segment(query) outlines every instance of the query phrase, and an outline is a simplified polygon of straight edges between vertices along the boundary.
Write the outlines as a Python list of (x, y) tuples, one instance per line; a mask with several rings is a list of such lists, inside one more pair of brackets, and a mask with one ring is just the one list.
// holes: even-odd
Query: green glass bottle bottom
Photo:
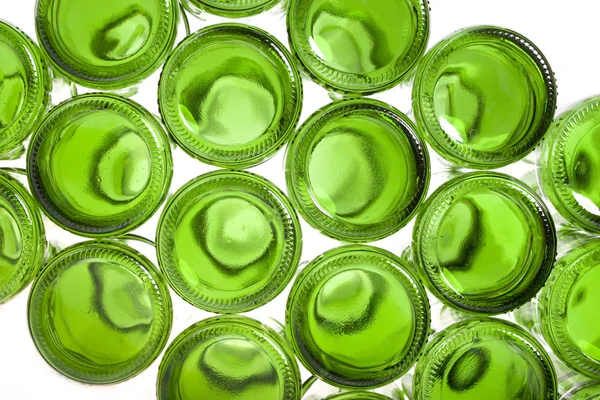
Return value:
[(428, 153), (410, 120), (398, 111), (378, 101), (362, 99), (343, 101), (328, 105), (315, 113), (305, 122), (288, 148), (286, 162), (286, 180), (290, 196), (296, 208), (311, 225), (330, 237), (349, 242), (365, 242), (381, 239), (397, 231), (408, 223), (426, 194), (429, 182), (430, 170)]
[(539, 173), (543, 190), (562, 217), (579, 228), (589, 232), (600, 233), (600, 187), (598, 183), (600, 178), (600, 158), (597, 151), (600, 147), (600, 97), (595, 97), (581, 103), (556, 118), (556, 123), (550, 128), (542, 146)]
[(296, 400), (300, 398), (300, 377), (294, 356), (283, 339), (277, 333), (255, 321), (245, 317), (230, 316), (210, 318), (197, 323), (181, 333), (168, 348), (160, 366), (157, 387), (158, 400), (194, 400), (198, 399), (243, 400)]
[(245, 172), (229, 171), (217, 171), (200, 176), (182, 187), (167, 204), (160, 221), (157, 232), (157, 251), (160, 264), (174, 290), (193, 305), (212, 312), (233, 313), (251, 310), (264, 304), (280, 293), (292, 278), (298, 266), (301, 253), (302, 243), (299, 221), (285, 195), (274, 185), (260, 176)]
[(491, 397), (497, 400), (531, 399), (544, 400), (555, 400), (558, 394), (556, 376), (551, 360), (542, 347), (535, 339), (516, 325), (500, 320), (481, 318), (474, 318), (452, 325), (434, 337), (425, 350), (423, 358), (417, 365), (413, 381), (415, 400), (479, 400)]
[(171, 50), (175, 41), (179, 10), (176, 0), (105, 0), (101, 2), (92, 2), (85, 0), (39, 0), (36, 7), (36, 26), (38, 37), (43, 49), (55, 68), (68, 79), (84, 86), (102, 90), (113, 90), (122, 89), (138, 83), (152, 74), (164, 61)]
[(419, 281), (412, 275), (402, 261), (386, 251), (369, 246), (353, 245), (330, 250), (312, 261), (297, 277), (288, 300), (286, 315), (286, 331), (299, 359), (309, 371), (331, 385), (344, 388), (372, 388), (382, 386), (398, 378), (415, 363), (428, 337), (430, 320), (427, 296)]
[(162, 127), (150, 113), (134, 102), (119, 96), (106, 94), (90, 94), (72, 98), (52, 110), (33, 137), (27, 155), (30, 187), (49, 217), (61, 227), (85, 236), (117, 236), (142, 224), (154, 213), (166, 196), (172, 177), (172, 161), (169, 140)]
[(0, 170), (0, 300), (0, 304), (7, 301), (23, 289), (37, 274), (44, 260), (45, 244), (45, 232), (40, 212), (31, 196), (22, 184), (5, 172)]
[(302, 104), (302, 92), (300, 76), (294, 64), (290, 61), (291, 55), (278, 40), (263, 30), (242, 24), (220, 24), (207, 27), (190, 36), (179, 45), (166, 63), (159, 86), (159, 103), (164, 122), (174, 138), (186, 152), (204, 162), (222, 167), (243, 168), (257, 164), (272, 156), (292, 135), (299, 118)]
[(0, 155), (4, 155), (18, 147), (37, 127), (48, 106), (51, 83), (45, 63), (36, 45), (23, 33), (9, 24), (0, 21)]
[(423, 281), (433, 294), (450, 307), (457, 307), (467, 312), (483, 314), (501, 314), (524, 304), (536, 295), (548, 278), (555, 260), (557, 244), (556, 234), (550, 212), (536, 194), (522, 182), (503, 174), (487, 172), (475, 172), (460, 176), (445, 183), (433, 193), (423, 206), (414, 227), (412, 248), (416, 267)]
[(413, 101), (416, 120), (430, 145), (445, 159), (469, 168), (490, 169), (501, 167), (524, 157), (540, 142), (550, 125), (555, 114), (557, 90), (554, 75), (541, 51), (527, 39), (513, 31), (490, 26), (480, 26), (463, 30), (442, 41), (426, 54), (419, 67), (413, 88)]
[(376, 2), (368, 2), (360, 0), (291, 0), (288, 8), (287, 21), (290, 44), (298, 60), (316, 82), (330, 89), (340, 92), (366, 95), (393, 87), (405, 77), (425, 51), (429, 34), (429, 8), (427, 0), (380, 0)]
[(35, 281), (29, 300), (29, 325), (34, 342), (41, 354), (51, 366), (64, 375), (75, 380), (92, 384), (107, 384), (120, 382), (128, 379), (145, 369), (156, 359), (166, 344), (172, 323), (172, 307), (167, 286), (157, 269), (144, 257), (132, 249), (117, 242), (107, 241), (92, 241), (77, 244), (62, 251), (49, 261)]
[(592, 240), (575, 248), (558, 260), (550, 277), (540, 296), (539, 307), (539, 314), (541, 321), (542, 333), (556, 355), (564, 361), (567, 365), (580, 373), (596, 379), (600, 378), (600, 321), (597, 316), (600, 297), (597, 289), (600, 284), (600, 240)]

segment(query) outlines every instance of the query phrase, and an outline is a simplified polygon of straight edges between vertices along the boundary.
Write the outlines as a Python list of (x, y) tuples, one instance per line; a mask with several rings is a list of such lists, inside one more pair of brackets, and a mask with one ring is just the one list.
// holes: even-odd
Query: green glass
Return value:
[(29, 300), (29, 325), (34, 342), (41, 354), (52, 367), (62, 374), (74, 380), (92, 384), (105, 384), (121, 382), (134, 376), (149, 366), (158, 356), (165, 346), (169, 336), (172, 320), (172, 307), (167, 285), (160, 273), (150, 261), (136, 251), (116, 241), (87, 241), (70, 247), (60, 252), (47, 263), (33, 285)]
[(446, 305), (476, 314), (500, 314), (519, 307), (533, 298), (546, 282), (554, 263), (557, 245), (556, 233), (550, 213), (540, 198), (525, 184), (507, 175), (489, 172), (474, 172), (457, 177), (444, 184), (433, 193), (421, 209), (414, 227), (412, 249), (416, 267), (421, 278), (430, 291)]
[(539, 301), (538, 313), (541, 323), (541, 329), (544, 337), (558, 357), (568, 366), (580, 373), (596, 379), (600, 379), (600, 320), (598, 316), (598, 306), (600, 302), (600, 293), (598, 289), (600, 282), (600, 240), (594, 240), (579, 245), (560, 258), (540, 296)]
[(563, 396), (560, 400), (600, 400), (600, 383), (595, 384), (591, 384), (585, 387), (579, 388), (573, 391), (570, 391)]
[(165, 124), (178, 144), (192, 156), (204, 162), (223, 167), (242, 168), (258, 164), (270, 157), (289, 140), (297, 124), (302, 106), (302, 88), (299, 72), (290, 60), (291, 55), (278, 40), (263, 30), (242, 24), (221, 24), (207, 27), (190, 36), (179, 45), (167, 62), (162, 74), (159, 87), (159, 105)]
[(48, 107), (51, 83), (46, 65), (37, 46), (23, 33), (16, 28), (0, 20), (0, 156), (15, 149), (35, 130)]
[(170, 199), (163, 212), (157, 230), (157, 252), (160, 265), (172, 288), (189, 303), (204, 310), (221, 313), (236, 313), (251, 310), (265, 304), (279, 294), (291, 280), (299, 264), (302, 246), (301, 232), (298, 218), (286, 197), (275, 185), (260, 176), (245, 172), (221, 170), (203, 175), (187, 183)]
[(54, 66), (71, 81), (85, 86), (105, 90), (121, 89), (136, 84), (156, 71), (166, 58), (173, 46), (176, 34), (178, 18), (178, 6), (176, 0), (105, 0), (101, 1), (77, 0), (38, 0), (36, 12), (36, 25), (38, 37), (43, 49)]
[(162, 203), (170, 185), (172, 173), (172, 161), (169, 141), (164, 129), (152, 115), (135, 102), (119, 96), (104, 94), (90, 94), (72, 98), (52, 110), (32, 138), (27, 157), (29, 183), (35, 196), (50, 218), (61, 227), (81, 235), (94, 237), (119, 235), (135, 228), (148, 219)]
[(404, 79), (424, 53), (429, 38), (429, 8), (427, 0), (381, 0), (374, 2), (359, 0), (291, 0), (288, 7), (287, 21), (290, 44), (295, 55), (308, 74), (318, 83), (327, 88), (338, 92), (363, 95), (382, 91), (394, 86)]
[(600, 97), (594, 97), (579, 104), (559, 116), (551, 127), (542, 146), (539, 164), (539, 171), (543, 190), (562, 217), (571, 223), (584, 230), (600, 234), (600, 166)]
[(424, 133), (429, 144), (445, 159), (469, 168), (490, 169), (507, 165), (522, 158), (532, 151), (545, 134), (552, 121), (556, 107), (557, 90), (553, 72), (540, 50), (526, 38), (516, 32), (491, 26), (479, 26), (459, 31), (441, 42), (428, 52), (419, 65), (413, 88), (413, 105), (417, 124)]
[(324, 400), (392, 400), (388, 397), (377, 393), (372, 392), (358, 391), (349, 392), (333, 395), (328, 397)]
[(0, 170), (0, 304), (7, 301), (28, 285), (38, 272), (43, 262), (46, 244), (44, 227), (40, 212), (32, 197), (22, 184), (12, 177), (5, 170)]
[(190, 400), (205, 399), (234, 400), (296, 400), (300, 398), (300, 374), (292, 351), (283, 339), (273, 330), (249, 318), (236, 316), (210, 318), (195, 324), (180, 334), (168, 348), (160, 365), (157, 386), (157, 396), (159, 400)]
[(413, 381), (414, 400), (479, 400), (489, 398), (496, 400), (532, 399), (541, 400), (553, 400), (558, 398), (556, 374), (550, 358), (539, 342), (515, 324), (491, 318), (475, 318), (452, 325), (435, 336), (425, 348), (424, 356), (417, 365)]
[(278, 4), (280, 0), (184, 0), (184, 4), (193, 12), (203, 11), (220, 16), (232, 18), (239, 18), (258, 14), (267, 10)]
[(412, 386), (412, 383), (406, 378), (410, 377), (412, 381), (412, 375), (406, 374), (398, 381), (380, 388), (372, 390), (350, 389), (342, 389), (328, 384), (321, 380), (316, 376), (312, 376), (303, 382), (302, 389), (302, 399), (305, 400), (396, 400), (409, 400), (409, 390), (406, 386)]
[(385, 104), (374, 100), (361, 99), (340, 101), (326, 106), (309, 117), (287, 149), (286, 170), (287, 186), (292, 202), (308, 223), (328, 236), (348, 242), (366, 242), (383, 238), (397, 231), (408, 223), (426, 196), (430, 175), (429, 157), (425, 146), (419, 137), (413, 124), (405, 115)]
[(328, 251), (315, 259), (296, 278), (289, 297), (286, 314), (286, 326), (287, 336), (302, 364), (312, 373), (331, 385), (344, 388), (373, 388), (382, 386), (395, 380), (408, 371), (417, 360), (427, 340), (430, 324), (429, 304), (425, 290), (403, 261), (389, 252), (374, 247), (362, 245), (350, 245)]

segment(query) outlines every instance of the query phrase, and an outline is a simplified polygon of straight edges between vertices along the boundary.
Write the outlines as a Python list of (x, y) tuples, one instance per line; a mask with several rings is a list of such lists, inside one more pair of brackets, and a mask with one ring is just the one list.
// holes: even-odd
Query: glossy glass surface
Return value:
[(428, 300), (425, 290), (400, 259), (385, 251), (374, 247), (359, 245), (353, 245), (330, 250), (312, 261), (295, 280), (288, 302), (286, 316), (287, 336), (291, 342), (299, 359), (309, 371), (328, 383), (340, 387), (377, 387), (393, 381), (409, 370), (416, 361), (427, 339), (430, 321)]
[(382, 0), (375, 2), (359, 0), (291, 0), (288, 7), (288, 31), (290, 43), (297, 58), (306, 70), (317, 83), (339, 92), (366, 94), (381, 91), (394, 86), (404, 78), (422, 55), (426, 47), (429, 33), (429, 8), (427, 0)]
[(326, 400), (392, 400), (388, 397), (377, 393), (361, 391), (357, 391), (355, 392), (350, 392), (338, 394), (333, 395), (326, 398)]
[(543, 144), (540, 159), (540, 172), (542, 188), (557, 210), (566, 220), (580, 228), (590, 232), (600, 233), (600, 96), (585, 101), (559, 116), (551, 127)]
[(415, 400), (479, 400), (489, 398), (496, 400), (533, 399), (540, 400), (554, 400), (558, 396), (555, 370), (550, 359), (539, 342), (516, 325), (500, 320), (481, 318), (474, 318), (451, 326), (435, 336), (425, 349), (425, 356), (418, 362), (413, 381)]
[(165, 124), (175, 139), (188, 153), (204, 162), (220, 166), (240, 168), (257, 164), (272, 156), (292, 135), (298, 121), (302, 104), (302, 92), (300, 76), (296, 68), (290, 61), (291, 56), (282, 44), (268, 33), (257, 28), (239, 24), (221, 24), (202, 29), (182, 42), (169, 59), (162, 74), (159, 90), (159, 104)]
[(561, 397), (561, 400), (600, 400), (600, 384), (591, 384), (587, 386), (568, 393)]
[(413, 125), (405, 115), (383, 103), (372, 100), (361, 99), (343, 101), (328, 105), (315, 113), (305, 122), (288, 148), (286, 162), (286, 178), (289, 194), (296, 208), (311, 225), (327, 235), (344, 241), (355, 242), (371, 241), (388, 236), (407, 224), (424, 198), (429, 184), (430, 170), (428, 154)]
[(562, 257), (557, 263), (547, 284), (544, 288), (540, 297), (539, 310), (543, 334), (555, 353), (559, 357), (570, 367), (581, 373), (596, 379), (600, 378), (600, 320), (598, 316), (598, 306), (600, 302), (600, 293), (598, 289), (600, 282), (600, 240), (593, 240), (577, 247)]
[(183, 0), (189, 4), (187, 5), (192, 7), (194, 11), (198, 10), (230, 18), (239, 18), (258, 14), (276, 5), (281, 0)]
[(29, 300), (29, 321), (32, 337), (40, 353), (53, 368), (68, 377), (85, 383), (104, 384), (119, 382), (130, 378), (150, 365), (166, 345), (172, 323), (172, 308), (167, 286), (162, 276), (151, 262), (131, 248), (114, 241), (91, 241), (77, 244), (62, 251), (48, 262), (34, 283)]
[(300, 398), (300, 374), (293, 354), (283, 339), (273, 330), (251, 319), (244, 317), (232, 316), (228, 317), (214, 317), (197, 323), (181, 333), (169, 347), (160, 365), (157, 387), (158, 400), (187, 400), (208, 399), (231, 400), (296, 400)]
[(168, 137), (156, 119), (138, 104), (119, 96), (102, 94), (92, 94), (72, 98), (52, 110), (33, 137), (28, 152), (28, 175), (32, 190), (50, 218), (59, 225), (71, 231), (87, 236), (108, 236), (123, 233), (136, 227), (152, 215), (165, 198), (172, 177), (172, 161)]
[(416, 120), (430, 144), (442, 156), (448, 160), (466, 167), (482, 169), (498, 168), (524, 157), (539, 143), (552, 121), (556, 106), (556, 84), (550, 67), (539, 49), (518, 33), (500, 28), (483, 26), (463, 30), (441, 42), (428, 52), (419, 66), (413, 89), (413, 101)]
[(0, 21), (0, 155), (16, 148), (35, 130), (48, 106), (51, 82), (48, 74), (46, 65), (36, 45), (26, 35), (10, 25)]
[(160, 221), (157, 232), (157, 251), (160, 264), (174, 290), (190, 303), (205, 310), (222, 313), (233, 313), (251, 310), (265, 304), (282, 291), (292, 278), (298, 266), (302, 247), (300, 225), (295, 213), (284, 194), (273, 184), (260, 176), (244, 172), (218, 171), (203, 175), (191, 181), (180, 189), (167, 204)]
[(0, 169), (0, 304), (4, 303), (24, 288), (35, 276), (44, 260), (45, 242), (44, 228), (40, 212), (32, 198), (24, 186), (6, 172)]
[(487, 172), (477, 172), (463, 175), (453, 179), (436, 190), (422, 207), (413, 231), (413, 255), (420, 277), (433, 294), (446, 304), (469, 312), (485, 314), (497, 314), (509, 311), (527, 302), (541, 289), (550, 273), (555, 260), (557, 244), (556, 233), (549, 211), (538, 196), (522, 182), (503, 174)]
[(84, 0), (39, 0), (37, 4), (36, 25), (39, 41), (53, 63), (67, 78), (85, 86), (106, 90), (119, 89), (137, 83), (151, 74), (162, 64), (174, 45), (178, 14), (178, 6), (176, 0), (104, 0), (100, 2)]

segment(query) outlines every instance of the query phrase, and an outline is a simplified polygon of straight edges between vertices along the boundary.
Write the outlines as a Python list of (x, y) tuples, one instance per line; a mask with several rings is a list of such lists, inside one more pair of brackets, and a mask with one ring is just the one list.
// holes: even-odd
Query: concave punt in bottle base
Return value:
[(580, 373), (595, 379), (600, 379), (600, 320), (598, 316), (598, 307), (600, 299), (600, 240), (592, 240), (570, 251), (558, 260), (550, 277), (539, 298), (539, 316), (543, 335), (556, 355), (571, 368)]
[(119, 96), (104, 94), (91, 94), (72, 98), (52, 110), (33, 137), (27, 154), (29, 183), (35, 196), (50, 218), (61, 227), (85, 236), (116, 236), (138, 226), (150, 217), (164, 200), (171, 181), (172, 165), (170, 146), (166, 133), (153, 116), (136, 103)]
[(302, 247), (300, 225), (294, 210), (285, 196), (275, 185), (260, 176), (245, 172), (220, 170), (200, 176), (182, 187), (166, 205), (157, 230), (157, 249), (159, 261), (166, 276), (174, 290), (193, 305), (212, 312), (233, 313), (251, 310), (264, 304), (280, 293), (292, 278), (298, 266)]
[(344, 388), (373, 388), (382, 386), (396, 380), (413, 366), (420, 354), (427, 340), (430, 324), (429, 304), (425, 290), (400, 259), (388, 252), (374, 247), (359, 245), (350, 245), (331, 250), (313, 260), (297, 277), (288, 300), (286, 315), (286, 332), (299, 359), (309, 371), (331, 385)]
[(497, 400), (532, 399), (541, 400), (555, 400), (558, 395), (555, 370), (549, 357), (539, 342), (519, 327), (511, 323), (491, 318), (474, 318), (453, 325), (434, 336), (427, 346), (423, 356), (417, 365), (413, 381), (414, 400), (479, 400), (489, 398)]
[(330, 237), (349, 242), (364, 242), (377, 240), (390, 235), (407, 224), (426, 195), (430, 176), (429, 156), (412, 123), (405, 115), (385, 104), (374, 100), (361, 99), (340, 101), (326, 106), (309, 117), (287, 149), (286, 162), (286, 180), (290, 197), (297, 210), (304, 216), (308, 223)]
[(26, 35), (10, 25), (0, 20), (0, 157), (18, 146), (35, 130), (48, 106), (51, 83), (46, 64), (37, 47)]
[(172, 309), (168, 288), (161, 274), (151, 262), (131, 248), (114, 241), (89, 241), (74, 245), (62, 251), (48, 262), (36, 280), (30, 294), (29, 303), (29, 325), (34, 342), (45, 360), (61, 373), (77, 381), (94, 384), (106, 384), (120, 382), (130, 378), (148, 367), (158, 356), (166, 344), (172, 323)]
[(539, 170), (543, 190), (562, 217), (579, 228), (595, 233), (600, 233), (600, 97), (594, 97), (579, 104), (570, 110), (557, 117), (543, 142), (539, 165)]
[(403, 80), (412, 69), (425, 50), (429, 34), (429, 8), (427, 0), (381, 0), (374, 2), (359, 0), (291, 0), (288, 7), (287, 19), (289, 40), (293, 51), (300, 63), (316, 82), (337, 92), (365, 95), (390, 88)]
[(300, 374), (293, 354), (283, 338), (271, 329), (249, 318), (234, 316), (214, 317), (197, 323), (180, 334), (168, 348), (160, 366), (157, 385), (157, 396), (159, 400), (190, 400), (205, 399), (234, 400), (296, 400), (301, 397)]
[(462, 175), (447, 182), (435, 191), (422, 207), (414, 227), (412, 249), (416, 267), (422, 280), (432, 293), (448, 306), (473, 313), (484, 314), (500, 314), (521, 306), (533, 298), (545, 283), (554, 263), (557, 245), (556, 233), (550, 213), (540, 198), (525, 184), (507, 175), (489, 172), (476, 172)]
[(21, 183), (4, 171), (0, 169), (0, 300), (0, 304), (4, 303), (23, 289), (35, 276), (44, 260), (44, 253), (46, 244), (42, 219), (40, 212), (32, 197)]
[(302, 89), (300, 76), (288, 51), (278, 40), (263, 30), (243, 24), (221, 24), (207, 27), (190, 36), (179, 45), (165, 65), (159, 85), (159, 105), (165, 124), (173, 137), (186, 152), (204, 162), (222, 167), (241, 168), (255, 165), (271, 157), (293, 135), (302, 107)]
[(36, 26), (39, 40), (48, 57), (56, 68), (69, 79), (84, 86), (105, 90), (122, 89), (137, 83), (152, 74), (164, 61), (174, 44), (177, 29), (178, 7), (176, 0), (104, 0), (100, 2), (84, 0), (38, 0), (36, 12)]
[(480, 26), (459, 31), (438, 44), (427, 53), (419, 65), (413, 89), (413, 103), (416, 120), (430, 145), (443, 157), (453, 162), (469, 168), (490, 169), (505, 166), (526, 156), (541, 140), (551, 123), (555, 112), (557, 91), (553, 72), (540, 50), (520, 34), (509, 30), (487, 26)]

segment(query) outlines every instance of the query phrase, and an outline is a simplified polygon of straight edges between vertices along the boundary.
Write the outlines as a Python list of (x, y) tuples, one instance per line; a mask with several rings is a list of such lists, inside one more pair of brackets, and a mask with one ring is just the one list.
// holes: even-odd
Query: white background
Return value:
[[(470, 26), (487, 24), (510, 28), (526, 36), (543, 51), (555, 72), (559, 88), (558, 106), (560, 111), (587, 97), (600, 93), (600, 81), (598, 19), (600, 4), (595, 0), (430, 0), (431, 11), (431, 31), (429, 47), (456, 30)], [(132, 400), (155, 399), (155, 379), (160, 359), (140, 375), (122, 384), (110, 386), (85, 386), (63, 377), (47, 365), (38, 353), (30, 338), (26, 320), (26, 306), (29, 286), (20, 295), (0, 307), (0, 399), (39, 400), (43, 399)], [(0, 19), (12, 23), (35, 39), (34, 18), (35, 0), (0, 0)], [(171, 194), (195, 176), (215, 169), (192, 159), (180, 150), (174, 149), (174, 176)], [(325, 237), (303, 223), (304, 247), (302, 261), (306, 263), (326, 250), (341, 244)], [(210, 315), (188, 305), (172, 293), (175, 316), (171, 339), (191, 324)], [(285, 20), (280, 7), (259, 16), (237, 21), (256, 25), (272, 33), (286, 45)], [(329, 101), (327, 91), (304, 79), (304, 108), (302, 120)], [(284, 155), (284, 149), (271, 160), (251, 170), (268, 178), (285, 190), (283, 165)], [(375, 97), (389, 103), (411, 116), (410, 85), (405, 84)], [(156, 94), (158, 74), (153, 74), (132, 97), (157, 115)], [(283, 321), (287, 290), (267, 306), (248, 314), (264, 322), (271, 318)], [(398, 233), (376, 244), (399, 255), (410, 243), (412, 223)], [(82, 240), (47, 223), (47, 236), (60, 247)], [(432, 190), (447, 176), (435, 153), (431, 152), (433, 169)], [(159, 210), (156, 216), (135, 232), (153, 239)], [(208, 16), (204, 22), (190, 15), (192, 31), (225, 19)], [(507, 170), (519, 178), (532, 168), (523, 162)], [(64, 100), (66, 89), (58, 87), (55, 91), (54, 103)], [(9, 166), (24, 167), (24, 159), (11, 162), (0, 162), (0, 167)], [(136, 247), (152, 258), (154, 249), (143, 245)], [(185, 36), (181, 27), (179, 41)]]

